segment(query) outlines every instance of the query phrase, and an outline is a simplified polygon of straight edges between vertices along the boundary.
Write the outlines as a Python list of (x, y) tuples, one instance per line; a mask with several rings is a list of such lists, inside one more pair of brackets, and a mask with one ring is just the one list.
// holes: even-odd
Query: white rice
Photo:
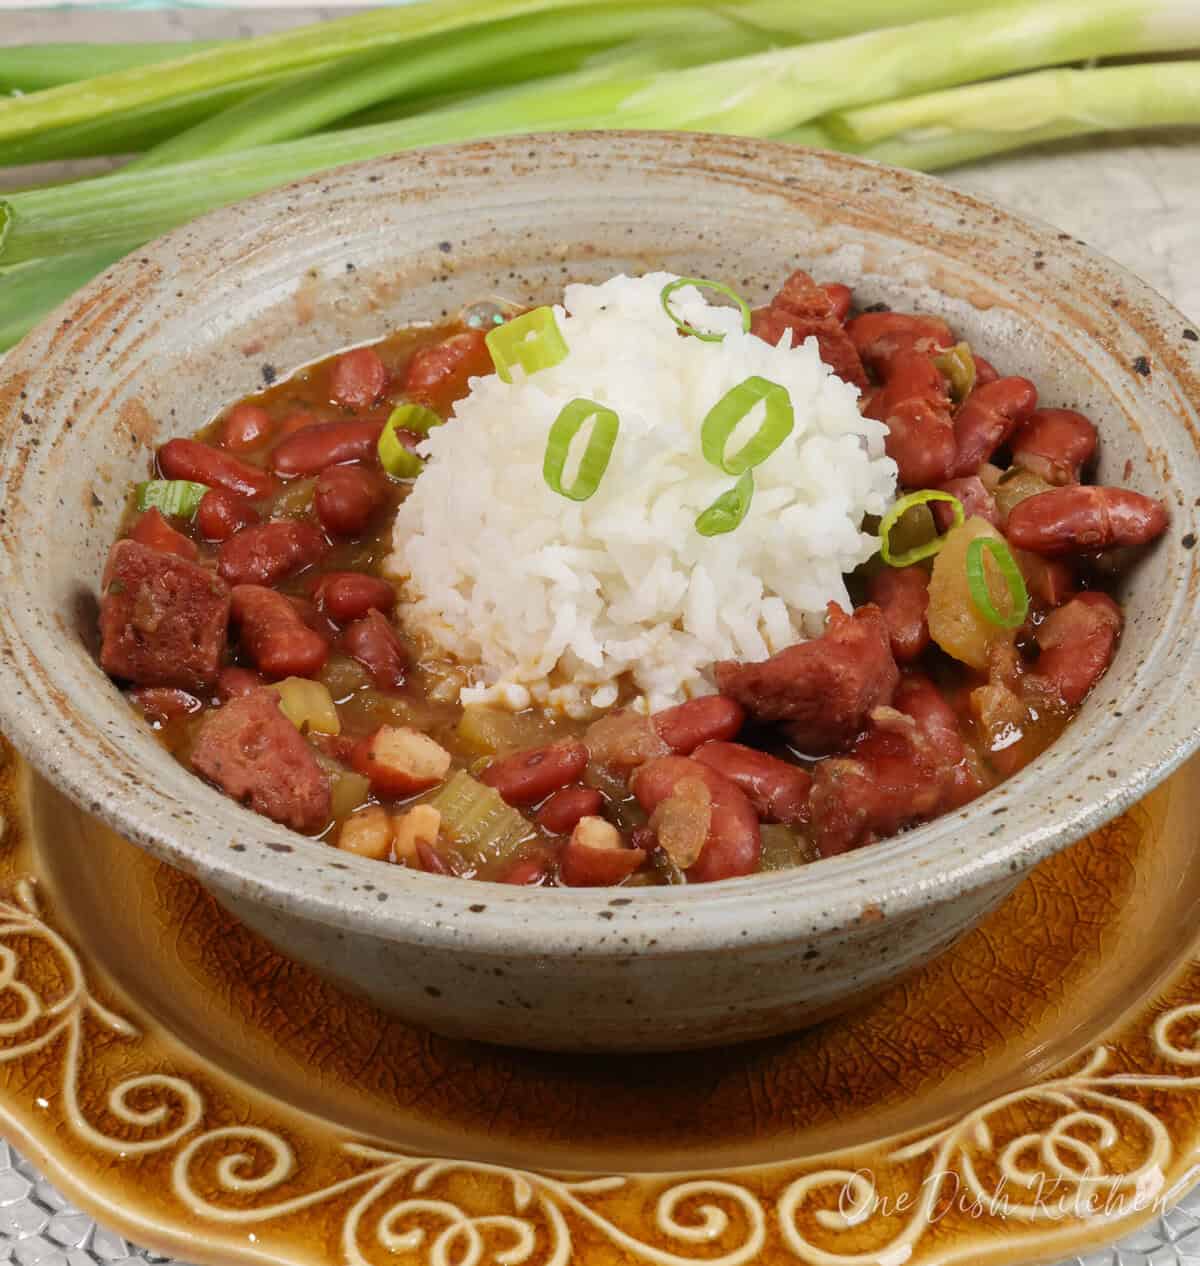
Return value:
[[(857, 390), (829, 373), (812, 339), (793, 349), (787, 334), (777, 348), (741, 330), (737, 310), (709, 305), (694, 287), (674, 292), (673, 309), (697, 327), (727, 333), (722, 343), (680, 337), (659, 303), (671, 273), (568, 286), (555, 316), (570, 351), (561, 364), (506, 385), (496, 374), (474, 379), (449, 424), (436, 429), (419, 450), (428, 462), (397, 517), (390, 571), (407, 581), (404, 621), (472, 670), (462, 702), (490, 702), (518, 709), (536, 701), (581, 716), (616, 701), (619, 679), (628, 674), (651, 711), (712, 690), (710, 666), (722, 659), (758, 660), (820, 630), (828, 601), (848, 602), (843, 576), (871, 555), (876, 541), (860, 530), (864, 514), (882, 514), (895, 495), (895, 465), (883, 452), (885, 428), (857, 411)], [(736, 482), (706, 461), (700, 447), (700, 423), (720, 397), (752, 374), (787, 387), (796, 416), (793, 434), (755, 472), (756, 488), (748, 514), (734, 532), (706, 539), (695, 530), (695, 516)], [(541, 475), (547, 435), (562, 406), (582, 395), (618, 412), (621, 429), (598, 492), (580, 504), (552, 492)], [(761, 406), (734, 432), (729, 452), (758, 427)], [(590, 423), (571, 451), (581, 451)]]

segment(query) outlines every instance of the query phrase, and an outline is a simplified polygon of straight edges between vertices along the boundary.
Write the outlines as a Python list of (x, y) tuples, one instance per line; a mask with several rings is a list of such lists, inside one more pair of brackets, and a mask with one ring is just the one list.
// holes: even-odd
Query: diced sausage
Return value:
[(650, 719), (658, 735), (673, 754), (688, 755), (701, 745), (709, 741), (733, 739), (741, 729), (745, 719), (745, 710), (734, 700), (717, 694), (691, 699), (682, 704), (654, 713)]
[(234, 621), (240, 626), (240, 639), (243, 649), (258, 669), (271, 678), (310, 677), (318, 673), (328, 657), (330, 649), (329, 641), (307, 625), (291, 601), (275, 590), (260, 585), (237, 585), (232, 592), (232, 613)]
[(163, 475), (169, 479), (193, 481), (212, 487), (221, 487), (249, 499), (261, 498), (269, 495), (275, 488), (275, 481), (269, 473), (208, 444), (190, 439), (177, 438), (169, 441), (158, 450), (158, 465)]
[(369, 779), (373, 791), (385, 796), (398, 797), (413, 795), (436, 786), (445, 779), (451, 764), (450, 753), (430, 737), (410, 727), (383, 725), (373, 734), (364, 738), (355, 746), (351, 758), (352, 768)]
[(1123, 624), (1122, 613), (1116, 603), (1102, 592), (1085, 592), (1051, 613), (1037, 629), (1036, 638), (1041, 653), (1028, 681), (1050, 688), (1069, 708), (1078, 706), (1107, 670), (1113, 657)]
[(364, 418), (347, 421), (328, 422), (306, 427), (285, 439), (275, 448), (271, 456), (272, 467), (278, 474), (288, 477), (316, 475), (329, 466), (355, 461), (371, 461), (375, 459), (378, 441), (386, 421), (382, 418)]
[(222, 488), (212, 488), (201, 499), (197, 512), (196, 523), (206, 541), (223, 542), (229, 540), (241, 530), (258, 522), (259, 515), (253, 504), (245, 498)]
[(188, 692), (174, 687), (143, 686), (132, 689), (128, 696), (138, 706), (149, 721), (160, 725), (183, 716), (198, 712), (203, 706), (201, 700)]
[(1067, 485), (1036, 494), (1018, 503), (1009, 513), (1004, 532), (1011, 545), (1050, 557), (1085, 553), (1117, 547), (1148, 544), (1162, 534), (1169, 521), (1165, 507), (1157, 500), (1126, 489), (1086, 485)]
[(444, 400), (466, 388), (468, 377), (489, 374), (493, 368), (483, 331), (471, 329), (455, 334), (436, 344), (420, 349), (414, 354), (405, 371), (402, 383), (402, 393), (421, 399), (427, 399), (434, 396)]
[(955, 417), (956, 457), (952, 473), (956, 478), (976, 474), (980, 467), (1006, 442), (1016, 429), (1030, 417), (1037, 405), (1037, 389), (1031, 381), (1023, 377), (1009, 376), (975, 388), (963, 403)]
[(1079, 482), (1082, 469), (1095, 453), (1098, 441), (1097, 429), (1083, 414), (1067, 409), (1040, 409), (1035, 411), (1013, 437), (1011, 447), (1013, 463), (1031, 472), (1050, 484), (1063, 485)]
[(798, 269), (785, 282), (782, 288), (766, 307), (758, 309), (752, 316), (751, 333), (775, 346), (787, 331), (791, 331), (793, 347), (811, 337), (816, 340), (820, 357), (838, 377), (861, 388), (868, 386), (862, 363), (826, 290), (816, 285), (808, 273)]
[(247, 584), (272, 585), (318, 562), (328, 549), (328, 544), (320, 531), (310, 524), (299, 520), (283, 520), (270, 522), (245, 528), (223, 544), (218, 555), (218, 573), (233, 585)]
[(236, 800), (269, 818), (302, 833), (314, 833), (326, 823), (331, 813), (330, 783), (310, 746), (280, 710), (278, 694), (264, 688), (226, 703), (207, 717), (201, 726), (191, 757), (193, 768)]
[(897, 358), (915, 353), (927, 358), (955, 344), (955, 338), (948, 325), (937, 317), (889, 312), (865, 312), (847, 322), (846, 330), (864, 365), (885, 381), (891, 376)]
[(543, 829), (553, 834), (569, 835), (580, 819), (586, 816), (598, 816), (602, 811), (604, 800), (600, 792), (584, 785), (563, 788), (551, 794), (535, 815), (536, 823)]
[(330, 395), (333, 402), (349, 408), (365, 408), (375, 403), (385, 392), (388, 382), (388, 372), (377, 352), (368, 346), (349, 350), (338, 357), (333, 366), (330, 379)]
[(641, 865), (645, 857), (644, 850), (631, 847), (616, 828), (602, 818), (587, 815), (577, 823), (560, 857), (560, 878), (565, 885), (573, 887), (611, 886), (624, 880)]
[[(978, 474), (948, 481), (940, 485), (940, 490), (951, 494), (959, 500), (965, 518), (979, 517), (996, 527), (1000, 527), (1000, 516), (995, 497)], [(945, 533), (953, 526), (955, 519), (952, 505), (945, 502), (929, 502), (939, 532)]]
[(745, 664), (729, 661), (716, 664), (717, 683), (722, 692), (739, 701), (750, 715), (761, 721), (782, 722), (791, 741), (805, 754), (814, 755), (837, 750), (849, 744), (862, 729), (872, 708), (890, 702), (899, 674), (891, 651), (889, 627), (878, 607), (867, 603), (848, 617), (836, 603), (830, 603), (827, 627), (822, 637), (790, 647), (761, 663)]
[(751, 747), (731, 742), (715, 741), (704, 744), (694, 752), (694, 759), (723, 775), (744, 792), (762, 821), (796, 825), (808, 821), (808, 799), (812, 779), (808, 772), (796, 765)]
[(273, 422), (266, 410), (258, 406), (243, 403), (234, 407), (222, 422), (220, 443), (224, 448), (234, 451), (244, 451), (258, 447), (268, 439), (273, 429)]
[(373, 609), (388, 615), (394, 607), (397, 600), (396, 589), (385, 580), (360, 572), (343, 571), (323, 573), (315, 577), (309, 591), (319, 609), (341, 625), (364, 617)]
[(194, 562), (128, 540), (118, 541), (110, 552), (103, 579), (100, 618), (102, 640), (101, 665), (108, 674), (142, 685), (176, 686), (195, 691), (211, 686), (216, 680), (225, 643), (230, 607), (230, 591), (222, 580)]
[(667, 755), (640, 767), (631, 780), (631, 787), (643, 809), (652, 816), (684, 784), (701, 784), (706, 789), (709, 805), (708, 830), (697, 859), (687, 870), (688, 880), (695, 882), (707, 882), (749, 874), (757, 870), (761, 854), (761, 835), (757, 816), (751, 802), (737, 785), (713, 768), (692, 758)]
[(351, 623), (344, 631), (341, 641), (342, 649), (366, 668), (376, 686), (382, 689), (395, 689), (404, 683), (409, 661), (408, 652), (391, 622), (377, 609), (371, 609), (366, 616)]
[(157, 508), (151, 507), (140, 515), (129, 535), (129, 539), (155, 550), (174, 554), (190, 561), (196, 561), (199, 556), (198, 548), (192, 540), (173, 527)]
[(533, 749), (514, 753), (493, 762), (480, 774), (480, 780), (497, 791), (509, 805), (520, 806), (535, 804), (554, 792), (575, 782), (581, 777), (588, 763), (588, 750), (581, 741), (568, 740)]
[(218, 676), (216, 687), (217, 697), (223, 702), (246, 695), (265, 684), (265, 679), (259, 674), (251, 670), (235, 666), (230, 666), (222, 669)]
[(895, 709), (913, 718), (935, 755), (951, 773), (950, 783), (941, 811), (961, 807), (987, 789), (988, 781), (975, 754), (965, 742), (958, 718), (943, 695), (929, 678), (920, 673), (908, 672), (903, 675), (894, 698)]
[(338, 465), (325, 468), (318, 477), (313, 496), (314, 509), (322, 525), (329, 534), (340, 536), (358, 536), (366, 529), (373, 515), (386, 501), (387, 493), (382, 477), (358, 465)]
[(868, 583), (868, 599), (879, 608), (887, 626), (892, 653), (897, 663), (908, 663), (918, 658), (929, 645), (930, 635), (927, 620), (929, 600), (929, 573), (919, 566), (901, 568), (883, 567), (872, 575)]

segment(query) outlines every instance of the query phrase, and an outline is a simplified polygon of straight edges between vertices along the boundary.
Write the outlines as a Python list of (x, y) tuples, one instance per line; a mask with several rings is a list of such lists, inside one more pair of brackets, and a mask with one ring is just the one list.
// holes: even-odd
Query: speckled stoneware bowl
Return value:
[[(1197, 747), (1200, 644), (1195, 537), (1200, 481), (1200, 342), (1184, 318), (1137, 280), (1076, 242), (923, 177), (801, 149), (720, 137), (609, 133), (498, 140), (348, 167), (208, 216), (129, 257), (71, 300), (12, 354), (0, 371), (3, 482), (0, 486), (0, 722), (36, 766), (78, 801), (148, 850), (197, 875), (231, 911), (282, 949), (407, 1018), (446, 1033), (543, 1048), (629, 1050), (708, 1045), (775, 1033), (834, 1012), (942, 950), (1000, 900), (1033, 864), (1119, 812)], [(1064, 738), (1026, 771), (957, 814), (870, 849), (795, 871), (691, 888), (547, 891), (468, 883), (355, 859), (271, 825), (210, 789), (173, 762), (94, 662), (97, 581), (131, 481), (142, 478), (158, 443), (191, 432), (228, 402), (314, 358), (498, 292), (524, 303), (551, 300), (565, 283), (660, 267), (726, 279), (757, 303), (796, 265), (854, 285), (858, 300), (939, 312), (1004, 370), (1032, 376), (1045, 403), (1081, 408), (1101, 424), (1103, 478), (1166, 498), (1173, 525), (1125, 586), (1128, 623), (1114, 666)]]

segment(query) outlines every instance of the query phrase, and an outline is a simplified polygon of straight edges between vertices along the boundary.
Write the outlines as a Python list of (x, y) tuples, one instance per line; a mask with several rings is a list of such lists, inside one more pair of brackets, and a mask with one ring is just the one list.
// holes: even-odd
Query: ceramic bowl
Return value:
[[(944, 949), (1008, 893), (1032, 865), (1118, 813), (1196, 748), (1200, 642), (1195, 539), (1200, 480), (1200, 344), (1186, 320), (1136, 279), (1069, 238), (926, 178), (835, 155), (717, 136), (604, 133), (507, 139), (411, 154), (338, 170), (215, 213), (133, 254), (74, 297), (12, 353), (0, 371), (0, 575), (0, 722), (45, 776), (139, 845), (199, 877), (232, 912), (284, 951), (404, 1017), (446, 1034), (551, 1049), (636, 1050), (709, 1045), (777, 1033), (834, 1013)], [(960, 812), (869, 849), (792, 871), (688, 888), (541, 891), (464, 882), (376, 864), (301, 838), (242, 809), (175, 764), (94, 662), (97, 582), (131, 482), (144, 476), (156, 445), (192, 431), (228, 402), (338, 347), (380, 337), (398, 325), (442, 318), (483, 295), (544, 303), (571, 280), (659, 268), (726, 279), (757, 303), (796, 265), (854, 285), (858, 301), (938, 312), (1005, 371), (1033, 377), (1046, 404), (1081, 408), (1101, 425), (1101, 478), (1165, 498), (1174, 517), (1169, 531), (1124, 584), (1128, 623), (1113, 667), (1059, 743), (1022, 773)]]

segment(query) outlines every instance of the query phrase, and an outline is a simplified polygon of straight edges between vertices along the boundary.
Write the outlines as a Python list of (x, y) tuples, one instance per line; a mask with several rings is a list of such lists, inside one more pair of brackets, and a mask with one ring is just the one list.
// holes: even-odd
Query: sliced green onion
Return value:
[(751, 324), (751, 311), (747, 303), (733, 290), (722, 283), (702, 278), (680, 278), (665, 286), (661, 293), (661, 303), (664, 311), (680, 330), (704, 341), (713, 342), (722, 342), (726, 334), (705, 332), (693, 327), (675, 314), (670, 305), (670, 297), (676, 291), (686, 286), (694, 286), (701, 289), (707, 289), (723, 295), (732, 300), (741, 311), (743, 332), (749, 332)]
[(964, 521), (964, 511), (961, 501), (951, 494), (938, 490), (927, 489), (911, 493), (897, 501), (888, 511), (881, 522), (879, 533), (881, 555), (884, 562), (893, 567), (906, 567), (938, 553), (945, 539), (945, 535), (935, 537), (932, 541), (899, 554), (892, 554), (889, 538), (891, 531), (900, 518), (911, 508), (931, 502), (939, 501), (951, 504), (954, 515), (954, 528)]
[(209, 490), (208, 486), (197, 482), (181, 480), (153, 480), (137, 484), (137, 506), (140, 512), (156, 507), (164, 515), (189, 519), (194, 516), (201, 500)]
[[(1022, 574), (1007, 544), (1003, 539), (990, 537), (977, 537), (969, 543), (966, 555), (966, 568), (969, 591), (973, 602), (980, 614), (991, 623), (1006, 629), (1015, 629), (1023, 624), (1028, 614), (1029, 596)], [(992, 601), (985, 574), (984, 551), (991, 555), (1008, 587), (1011, 608), (1007, 614), (998, 612)]]
[(736, 529), (745, 517), (749, 509), (754, 489), (753, 470), (746, 470), (733, 488), (722, 494), (696, 518), (695, 523), (697, 533), (708, 537), (725, 534)]
[(436, 412), (422, 405), (409, 403), (397, 406), (389, 416), (387, 425), (394, 430), (402, 429), (425, 435), (433, 428), (444, 424), (444, 419)]
[(397, 434), (398, 419), (406, 406), (402, 406), (392, 411), (377, 442), (377, 450), (380, 461), (387, 474), (398, 479), (412, 479), (419, 475), (423, 467), (421, 459), (404, 444)]
[(512, 383), (511, 368), (518, 363), (527, 375), (555, 366), (568, 355), (568, 347), (558, 327), (552, 307), (544, 306), (532, 310), (488, 332), (485, 341), (498, 374), (507, 383)]
[[(560, 495), (576, 501), (584, 501), (595, 493), (607, 469), (619, 430), (619, 418), (616, 412), (594, 401), (580, 397), (569, 402), (559, 413), (549, 432), (543, 466), (543, 476), (550, 488)], [(595, 420), (573, 484), (568, 488), (563, 486), (562, 479), (571, 443), (588, 419), (594, 416)]]
[[(759, 376), (751, 376), (727, 392), (707, 414), (702, 425), (701, 437), (704, 456), (713, 465), (732, 475), (740, 475), (765, 461), (789, 436), (794, 426), (794, 413), (788, 389)], [(753, 436), (732, 456), (725, 455), (726, 444), (739, 423), (761, 402), (765, 403), (765, 419)]]
[(976, 376), (976, 368), (969, 344), (961, 341), (933, 358), (934, 366), (946, 376), (949, 381), (952, 399), (960, 404), (969, 395), (975, 386)]

